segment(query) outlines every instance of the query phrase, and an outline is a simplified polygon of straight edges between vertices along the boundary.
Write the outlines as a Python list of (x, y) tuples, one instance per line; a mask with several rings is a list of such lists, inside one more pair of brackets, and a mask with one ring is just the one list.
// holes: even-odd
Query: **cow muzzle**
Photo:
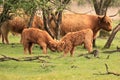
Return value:
[(112, 27), (108, 29), (108, 31), (112, 31)]

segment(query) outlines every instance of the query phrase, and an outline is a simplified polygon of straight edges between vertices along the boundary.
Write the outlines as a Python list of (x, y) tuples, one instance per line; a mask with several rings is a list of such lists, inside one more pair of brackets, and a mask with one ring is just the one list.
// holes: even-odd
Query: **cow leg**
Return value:
[(64, 55), (62, 56), (66, 57), (67, 52), (64, 51)]
[(27, 54), (28, 47), (28, 43), (24, 44), (23, 43), (24, 49), (24, 54)]
[(92, 42), (88, 40), (84, 42), (85, 46), (88, 51), (88, 53), (91, 53), (92, 51)]
[(1, 35), (2, 35), (0, 31), (0, 37), (1, 39)]
[(43, 47), (42, 45), (43, 51), (44, 52), (42, 53), (47, 54), (47, 49), (45, 44)]
[(45, 54), (47, 54), (47, 45), (46, 44), (41, 42), (40, 40), (38, 43), (42, 48), (43, 50), (44, 55)]
[(2, 34), (2, 43), (5, 44), (4, 40), (4, 36)]
[(62, 56), (66, 57), (66, 56), (69, 51), (70, 50), (64, 50), (64, 55)]
[(5, 40), (7, 44), (9, 44), (8, 37), (8, 33), (5, 37)]
[(29, 43), (28, 48), (29, 54), (32, 54), (32, 49), (33, 43)]
[(72, 49), (70, 51), (70, 55), (72, 58), (73, 55), (74, 47), (72, 47)]
[(8, 35), (9, 31), (7, 30), (2, 30), (4, 29), (1, 30), (2, 36), (2, 43), (6, 43), (3, 41), (5, 40), (7, 44), (9, 44), (8, 37)]
[(28, 48), (26, 47), (24, 47), (24, 54), (28, 54), (27, 53)]
[(96, 39), (93, 39), (93, 47), (97, 47), (95, 43), (96, 41)]
[(9, 44), (8, 37), (8, 32), (4, 32), (6, 33), (2, 33), (2, 42), (5, 43), (4, 40), (5, 40), (7, 44)]

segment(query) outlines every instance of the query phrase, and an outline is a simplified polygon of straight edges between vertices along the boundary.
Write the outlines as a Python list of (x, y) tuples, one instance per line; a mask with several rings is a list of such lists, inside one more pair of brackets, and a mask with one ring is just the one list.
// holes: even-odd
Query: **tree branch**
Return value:
[(116, 34), (120, 29), (120, 22), (113, 30), (105, 45), (104, 48), (110, 48), (112, 42)]
[(105, 74), (114, 74), (112, 75), (120, 76), (120, 74), (119, 73), (111, 72), (107, 69), (109, 69), (107, 64), (105, 64), (106, 70), (107, 73)]
[(117, 46), (116, 50), (106, 51), (102, 52), (105, 53), (111, 54), (116, 52), (120, 52), (120, 48)]
[(44, 60), (40, 58), (46, 58), (50, 59), (50, 57), (48, 56), (38, 56), (26, 57), (19, 58), (9, 57), (4, 55), (0, 55), (3, 57), (0, 58), (0, 62), (12, 60), (17, 61), (32, 61), (37, 60), (42, 62), (46, 62), (48, 61)]
[(120, 12), (120, 8), (117, 13), (114, 14), (109, 16), (109, 17), (113, 17), (117, 16)]

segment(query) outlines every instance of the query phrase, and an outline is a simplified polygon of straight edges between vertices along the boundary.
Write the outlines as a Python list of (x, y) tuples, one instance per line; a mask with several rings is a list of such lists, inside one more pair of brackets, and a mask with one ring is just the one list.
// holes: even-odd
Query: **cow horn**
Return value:
[(106, 10), (103, 18), (107, 17), (106, 16), (106, 12), (107, 12)]
[(105, 19), (106, 15), (106, 10), (105, 13), (103, 17), (102, 16), (102, 21)]

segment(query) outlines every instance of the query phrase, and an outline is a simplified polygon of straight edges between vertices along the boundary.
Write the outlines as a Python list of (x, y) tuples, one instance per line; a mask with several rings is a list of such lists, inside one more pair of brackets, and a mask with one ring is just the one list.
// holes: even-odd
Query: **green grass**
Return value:
[[(93, 58), (95, 57), (91, 56), (90, 55), (91, 59), (88, 59), (84, 57), (79, 57), (77, 56), (83, 53), (87, 53), (87, 50), (80, 46), (77, 47), (74, 52), (74, 57), (71, 57), (69, 56), (70, 54), (67, 55), (67, 57), (59, 57), (64, 53), (52, 52), (49, 49), (47, 56), (50, 56), (50, 59), (46, 58), (40, 58), (42, 59), (46, 61), (47, 62), (41, 62), (40, 60), (32, 61), (14, 61), (12, 60), (8, 61), (0, 62), (0, 80), (120, 80), (120, 76), (116, 76), (111, 74), (109, 75), (100, 75), (100, 73), (106, 73), (105, 63), (107, 63), (109, 68), (109, 71), (114, 71), (112, 72), (120, 73), (120, 53), (118, 52), (111, 54), (107, 54), (103, 53), (103, 51), (110, 50), (115, 50), (117, 45), (118, 47), (120, 43), (120, 32), (118, 32), (110, 48), (111, 49), (103, 49), (103, 47), (107, 40), (107, 38), (102, 39), (98, 38), (97, 37), (97, 42), (96, 42), (98, 47), (93, 49), (98, 49), (100, 54), (99, 53), (100, 58)], [(14, 36), (10, 35), (9, 37), (10, 41), (11, 44), (7, 45), (1, 43), (0, 46), (0, 55), (5, 55), (8, 56), (16, 58), (31, 56), (36, 56), (40, 55), (44, 56), (46, 55), (42, 54), (42, 50), (36, 45), (34, 46), (37, 46), (33, 48), (33, 54), (31, 55), (24, 55), (23, 52), (23, 48), (21, 44), (19, 44), (20, 38), (20, 36)], [(106, 59), (108, 55), (110, 55), (109, 59)], [(116, 26), (114, 25), (118, 22), (113, 22), (116, 23), (112, 25)], [(3, 56), (0, 56), (1, 57)]]

